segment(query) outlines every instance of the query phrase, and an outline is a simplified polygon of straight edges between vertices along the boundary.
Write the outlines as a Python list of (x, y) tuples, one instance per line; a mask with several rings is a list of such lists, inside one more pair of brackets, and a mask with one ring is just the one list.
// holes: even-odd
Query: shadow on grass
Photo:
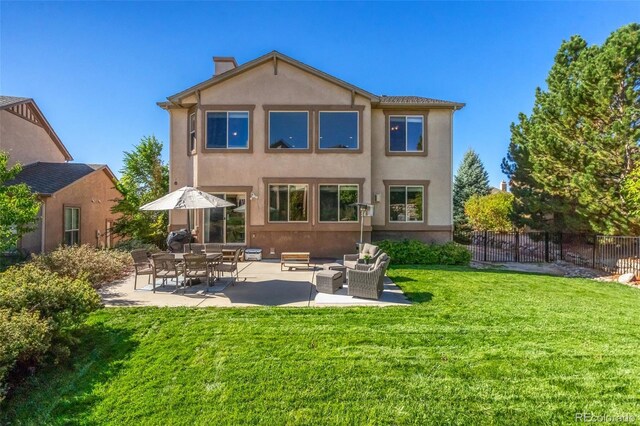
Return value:
[(139, 344), (131, 338), (132, 333), (129, 329), (108, 327), (101, 324), (87, 325), (77, 331), (78, 343), (72, 348), (70, 359), (61, 364), (41, 366), (34, 375), (19, 383), (4, 402), (0, 406), (0, 424), (21, 424), (25, 421), (35, 424), (47, 424), (54, 423), (61, 418), (78, 419), (84, 416), (100, 398), (92, 390), (117, 375), (132, 352)]

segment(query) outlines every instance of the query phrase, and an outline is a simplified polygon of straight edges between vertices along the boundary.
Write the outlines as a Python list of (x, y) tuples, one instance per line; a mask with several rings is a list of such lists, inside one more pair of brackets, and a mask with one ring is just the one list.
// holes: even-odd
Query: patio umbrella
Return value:
[[(166, 195), (156, 200), (142, 206), (140, 210), (152, 211), (167, 210), (189, 210), (205, 208), (231, 207), (236, 205), (225, 200), (192, 187), (185, 186)], [(191, 226), (189, 216), (187, 214), (187, 223), (189, 234), (191, 231)]]

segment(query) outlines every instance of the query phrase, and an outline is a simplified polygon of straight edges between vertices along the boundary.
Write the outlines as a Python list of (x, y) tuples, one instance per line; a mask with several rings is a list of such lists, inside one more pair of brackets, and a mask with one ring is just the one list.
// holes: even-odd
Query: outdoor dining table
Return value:
[[(211, 265), (216, 264), (222, 261), (223, 257), (223, 253), (219, 252), (213, 252), (211, 253), (200, 253), (206, 255), (206, 259), (208, 264)], [(191, 254), (189, 253), (173, 253), (175, 257), (176, 261), (181, 262), (181, 264), (184, 260), (184, 255), (187, 254)], [(213, 281), (217, 280), (215, 279), (217, 278), (213, 277)]]

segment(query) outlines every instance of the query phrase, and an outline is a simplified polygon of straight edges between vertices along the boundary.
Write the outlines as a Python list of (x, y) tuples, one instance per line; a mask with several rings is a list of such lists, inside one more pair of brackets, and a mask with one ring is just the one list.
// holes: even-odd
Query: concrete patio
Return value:
[(164, 287), (159, 287), (160, 279), (153, 294), (151, 284), (147, 285), (147, 276), (139, 276), (137, 290), (134, 290), (134, 276), (132, 275), (125, 280), (106, 286), (99, 290), (104, 304), (109, 307), (120, 306), (145, 306), (226, 307), (271, 306), (305, 307), (314, 306), (408, 306), (410, 303), (399, 288), (389, 278), (385, 276), (385, 289), (380, 300), (372, 300), (356, 298), (347, 295), (347, 288), (344, 287), (334, 294), (317, 293), (315, 285), (315, 274), (322, 269), (322, 263), (312, 264), (310, 269), (304, 267), (297, 269), (281, 271), (279, 261), (264, 260), (259, 262), (240, 262), (238, 266), (240, 279), (232, 286), (230, 276), (223, 277), (208, 288), (206, 283), (186, 287), (183, 295), (181, 286), (177, 293), (174, 281)]

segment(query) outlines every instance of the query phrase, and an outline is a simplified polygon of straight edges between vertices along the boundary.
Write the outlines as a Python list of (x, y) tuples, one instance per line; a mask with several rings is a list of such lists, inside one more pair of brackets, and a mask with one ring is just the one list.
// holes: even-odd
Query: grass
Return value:
[(104, 309), (91, 316), (81, 337), (81, 344), (73, 356), (73, 366), (44, 368), (19, 388), (3, 408), (0, 419), (18, 424), (500, 424), (546, 424), (573, 423), (576, 412), (640, 416), (640, 291), (626, 286), (505, 271), (445, 267), (393, 269), (388, 273), (417, 304), (410, 307), (386, 308), (310, 308), (202, 309), (136, 308)]

